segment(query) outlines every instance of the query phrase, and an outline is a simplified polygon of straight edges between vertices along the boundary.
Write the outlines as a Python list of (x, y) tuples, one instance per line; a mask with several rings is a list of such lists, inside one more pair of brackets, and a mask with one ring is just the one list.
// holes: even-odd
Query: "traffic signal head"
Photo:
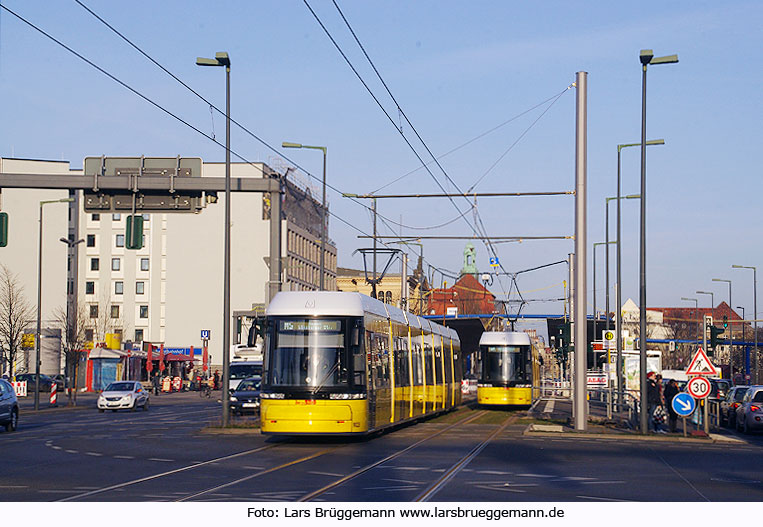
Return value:
[(143, 248), (143, 223), (144, 219), (142, 215), (131, 215), (127, 217), (126, 228), (126, 235), (125, 248), (136, 250)]
[(723, 315), (723, 328), (728, 328), (728, 319), (727, 315)]
[(724, 328), (717, 327), (712, 325), (710, 328), (711, 337), (710, 348), (714, 350), (717, 344), (718, 336), (725, 332)]
[(8, 214), (5, 212), (0, 212), (0, 247), (6, 247), (8, 240)]

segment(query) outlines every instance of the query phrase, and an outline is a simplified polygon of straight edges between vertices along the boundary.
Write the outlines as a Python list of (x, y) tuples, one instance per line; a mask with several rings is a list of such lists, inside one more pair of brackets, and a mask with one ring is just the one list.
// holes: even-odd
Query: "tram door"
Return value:
[(366, 365), (368, 370), (366, 378), (367, 380), (367, 391), (368, 425), (369, 429), (375, 428), (376, 424), (376, 392), (375, 388), (376, 384), (376, 369), (374, 365), (374, 352), (373, 333), (366, 330)]

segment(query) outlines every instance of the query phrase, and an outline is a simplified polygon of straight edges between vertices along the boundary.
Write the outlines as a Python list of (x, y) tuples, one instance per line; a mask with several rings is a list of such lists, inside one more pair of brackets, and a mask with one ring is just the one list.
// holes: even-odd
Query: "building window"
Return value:
[(144, 336), (144, 330), (142, 329), (136, 329), (135, 332), (135, 339), (134, 337), (135, 342), (143, 342)]
[(148, 306), (146, 305), (141, 305), (139, 308), (139, 317), (142, 318), (148, 318)]
[(120, 258), (112, 258), (111, 263), (111, 267), (112, 271), (119, 271), (121, 268), (121, 262)]
[(96, 304), (94, 304), (89, 306), (90, 316), (91, 319), (98, 318), (99, 306)]
[(123, 234), (117, 234), (116, 237), (116, 247), (124, 247), (125, 241), (125, 235)]
[(149, 271), (149, 258), (141, 258), (140, 263), (140, 267), (141, 271)]
[(112, 220), (115, 221), (120, 221), (121, 219), (121, 214), (119, 213), (115, 213), (117, 214), (112, 214)]
[(91, 217), (92, 221), (100, 221), (100, 214), (96, 213), (93, 213)]
[(87, 247), (95, 247), (95, 235), (93, 234), (88, 234), (87, 237), (86, 243)]
[(144, 220), (144, 222), (148, 222), (150, 219), (150, 214), (146, 214), (148, 213), (142, 215)]
[(94, 337), (94, 330), (92, 329), (86, 329), (85, 332), (85, 340), (88, 341), (92, 342)]
[(119, 317), (120, 306), (118, 305), (111, 305), (110, 308), (110, 315), (112, 319), (118, 319)]
[(139, 281), (137, 282), (136, 283), (136, 295), (143, 295), (144, 293), (145, 284), (143, 281)]
[(122, 295), (124, 291), (124, 282), (120, 281), (116, 281), (118, 282), (115, 282), (115, 294), (118, 295)]
[(95, 257), (90, 259), (90, 269), (93, 271), (98, 271), (99, 269), (99, 258)]
[(87, 281), (86, 284), (86, 294), (92, 295), (95, 294), (95, 282), (93, 281)]

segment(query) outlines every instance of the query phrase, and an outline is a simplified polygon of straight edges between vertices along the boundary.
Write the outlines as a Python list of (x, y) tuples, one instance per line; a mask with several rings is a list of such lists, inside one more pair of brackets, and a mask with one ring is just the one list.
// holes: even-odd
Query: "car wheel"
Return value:
[(131, 412), (135, 412), (137, 409), (137, 401), (134, 401), (130, 409)]
[(750, 430), (747, 422), (747, 418), (745, 417), (743, 424), (743, 433), (745, 434), (749, 434), (750, 432)]
[(144, 403), (142, 407), (143, 411), (147, 411), (149, 408), (149, 399), (147, 398)]
[(11, 432), (17, 430), (18, 418), (18, 410), (14, 409), (11, 414), (10, 419), (5, 425), (6, 431)]

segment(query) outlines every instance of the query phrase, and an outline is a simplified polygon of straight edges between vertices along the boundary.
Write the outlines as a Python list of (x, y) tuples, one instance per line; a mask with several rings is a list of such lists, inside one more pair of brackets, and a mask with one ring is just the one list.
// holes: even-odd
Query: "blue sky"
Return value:
[[(763, 266), (759, 237), (761, 177), (760, 168), (763, 4), (759, 2), (497, 2), (403, 1), (365, 2), (336, 0), (402, 108), (433, 153), (440, 156), (508, 120), (518, 118), (440, 160), (449, 177), (464, 191), (480, 179), (476, 192), (555, 191), (574, 189), (575, 91), (567, 89), (578, 71), (588, 71), (588, 243), (604, 241), (604, 198), (616, 194), (616, 145), (640, 140), (641, 77), (638, 50), (651, 47), (657, 56), (678, 53), (679, 64), (650, 67), (648, 75), (648, 138), (664, 138), (667, 145), (649, 148), (647, 208), (648, 303), (652, 306), (691, 305), (679, 299), (700, 290), (714, 291), (716, 301), (727, 299), (727, 286), (710, 278), (732, 278), (734, 303), (752, 312), (752, 272), (731, 269), (731, 264)], [(328, 180), (337, 190), (368, 194), (420, 167), (420, 162), (335, 49), (302, 0), (239, 2), (82, 1), (163, 65), (219, 107), (224, 107), (224, 71), (195, 66), (195, 58), (226, 50), (232, 58), (232, 117), (303, 168), (320, 177), (320, 152), (279, 149), (283, 140), (328, 147)], [(68, 160), (77, 168), (88, 155), (200, 156), (207, 161), (223, 161), (223, 149), (160, 111), (20, 22), (6, 11), (0, 11), (0, 156)], [(122, 41), (73, 0), (28, 1), (2, 0), (3, 4), (201, 130), (224, 141), (224, 120), (205, 104)], [(492, 236), (553, 236), (574, 234), (572, 197), (482, 198), (477, 206), (486, 230)], [(308, 1), (392, 118), (426, 161), (430, 159), (376, 78), (330, 0)], [(447, 200), (379, 200), (379, 212), (391, 221), (417, 227), (439, 225), (459, 215)], [(506, 270), (513, 272), (564, 259), (574, 246), (571, 240), (499, 244), (494, 246)], [(638, 201), (623, 201), (623, 297), (638, 297)], [(558, 266), (518, 277), (519, 288), (528, 301), (562, 297), (567, 268)], [(352, 252), (371, 243), (355, 238), (360, 232), (332, 217), (329, 236), (337, 242), (340, 266), (362, 268), (360, 257)], [(459, 271), (465, 241), (426, 241), (423, 255), (432, 266)], [(330, 211), (367, 234), (372, 230), (368, 210), (330, 190)], [(249, 160), (276, 164), (278, 155), (234, 127), (231, 147)], [(382, 190), (387, 193), (438, 192), (432, 176), (420, 169)], [(639, 192), (639, 150), (623, 150), (623, 195)], [(440, 229), (419, 230), (389, 225), (404, 236), (472, 234), (467, 222), (460, 220)], [(604, 307), (603, 247), (597, 253), (597, 308)], [(537, 301), (524, 308), (531, 313), (561, 313), (561, 303)], [(488, 251), (478, 241), (478, 268), (488, 270)], [(431, 169), (445, 189), (456, 190), (439, 170)], [(505, 297), (508, 281), (491, 286), (498, 297)], [(380, 234), (394, 234), (390, 227), (380, 223)], [(611, 239), (615, 238), (613, 201), (611, 211)], [(560, 94), (556, 101), (524, 112)], [(710, 305), (707, 296), (699, 296), (700, 306)], [(466, 212), (466, 200), (455, 201)]]

